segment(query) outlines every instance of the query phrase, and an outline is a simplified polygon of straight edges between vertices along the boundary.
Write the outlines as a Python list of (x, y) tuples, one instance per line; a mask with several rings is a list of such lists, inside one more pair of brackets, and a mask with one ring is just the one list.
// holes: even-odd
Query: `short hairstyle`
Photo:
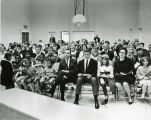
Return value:
[(91, 50), (87, 48), (88, 49), (84, 50), (84, 53), (87, 52), (91, 53)]
[(105, 41), (106, 44), (110, 45), (110, 42), (109, 41)]
[(31, 57), (31, 53), (32, 54), (30, 50), (26, 50), (28, 51), (25, 51), (25, 56), (28, 52), (29, 53)]
[(87, 49), (87, 45), (86, 44), (82, 44), (82, 50), (84, 45)]
[(27, 41), (25, 44), (25, 45), (29, 46), (30, 45)]
[(21, 47), (21, 44), (17, 44), (17, 47)]
[(5, 52), (4, 58), (7, 60), (9, 60), (10, 57), (12, 57), (12, 54), (8, 52), (6, 54)]
[(42, 46), (43, 45), (39, 45), (37, 46), (36, 47), (36, 48), (40, 48), (41, 50)]
[(127, 48), (123, 47), (122, 46), (119, 50), (119, 52), (122, 50), (124, 50), (127, 56)]
[(142, 41), (139, 45), (143, 45), (144, 46), (145, 45)]

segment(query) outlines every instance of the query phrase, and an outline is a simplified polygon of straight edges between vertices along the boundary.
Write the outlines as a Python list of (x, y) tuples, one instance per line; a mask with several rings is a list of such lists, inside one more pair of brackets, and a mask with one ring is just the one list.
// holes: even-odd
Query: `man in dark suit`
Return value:
[(85, 58), (78, 63), (78, 76), (76, 88), (76, 94), (74, 104), (79, 104), (79, 95), (81, 92), (81, 88), (83, 83), (87, 83), (85, 82), (91, 83), (94, 97), (95, 103), (95, 108), (97, 109), (99, 108), (98, 97), (98, 83), (96, 78), (97, 74), (97, 61), (91, 58), (90, 59), (91, 51), (87, 49), (87, 50), (84, 51), (84, 56)]
[(1, 77), (0, 75), (1, 79), (0, 84), (4, 85), (6, 88), (7, 89), (14, 88), (13, 73), (13, 67), (11, 62), (10, 61), (12, 57), (12, 54), (10, 53), (6, 53), (4, 57), (5, 59), (6, 60), (1, 60), (0, 62), (2, 70), (1, 71)]
[(65, 58), (60, 61), (59, 69), (58, 71), (58, 75), (56, 79), (56, 81), (52, 88), (50, 92), (52, 97), (53, 97), (53, 95), (55, 91), (56, 86), (59, 84), (60, 84), (61, 98), (62, 101), (65, 101), (64, 97), (65, 85), (65, 84), (70, 82), (75, 83), (76, 83), (77, 73), (78, 69), (77, 71), (77, 66), (76, 62), (72, 59), (69, 57), (71, 56), (70, 51), (71, 50), (67, 49), (65, 51)]

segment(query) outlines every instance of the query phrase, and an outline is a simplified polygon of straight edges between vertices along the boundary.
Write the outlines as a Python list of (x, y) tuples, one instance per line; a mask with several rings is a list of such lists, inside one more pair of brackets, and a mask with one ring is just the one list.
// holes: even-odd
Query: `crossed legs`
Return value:
[(118, 83), (115, 83), (117, 88), (119, 88), (121, 90), (125, 91), (127, 93), (128, 97), (128, 103), (131, 104), (132, 104), (131, 92), (129, 91), (131, 91), (130, 88), (129, 84), (127, 82), (123, 82), (123, 84), (116, 82)]

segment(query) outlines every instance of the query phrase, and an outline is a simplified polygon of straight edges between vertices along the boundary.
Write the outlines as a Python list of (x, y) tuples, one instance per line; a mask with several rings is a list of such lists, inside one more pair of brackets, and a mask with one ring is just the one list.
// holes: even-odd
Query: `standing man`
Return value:
[(3, 84), (1, 85), (5, 86), (6, 89), (9, 89), (14, 88), (13, 73), (13, 67), (11, 61), (10, 63), (12, 56), (12, 54), (10, 53), (5, 53), (4, 58), (5, 59), (0, 61), (1, 69), (1, 77), (0, 75), (1, 79), (0, 84)]
[(77, 75), (77, 70), (78, 72), (77, 67), (77, 66), (76, 62), (72, 59), (69, 57), (71, 56), (70, 51), (71, 50), (67, 49), (65, 51), (65, 55), (64, 60), (63, 58), (60, 62), (58, 73), (58, 77), (57, 75), (56, 81), (52, 88), (50, 92), (51, 94), (51, 96), (52, 98), (55, 91), (56, 86), (60, 84), (61, 98), (62, 101), (65, 101), (64, 97), (65, 85), (67, 83), (71, 83), (69, 82), (76, 83)]
[(97, 109), (99, 108), (98, 97), (98, 83), (96, 78), (97, 74), (97, 61), (93, 59), (90, 57), (91, 53), (91, 51), (87, 49), (87, 50), (84, 51), (84, 59), (79, 62), (78, 65), (78, 76), (76, 88), (76, 94), (74, 104), (79, 104), (79, 95), (81, 92), (81, 88), (83, 83), (91, 83), (94, 97), (95, 104), (95, 108)]

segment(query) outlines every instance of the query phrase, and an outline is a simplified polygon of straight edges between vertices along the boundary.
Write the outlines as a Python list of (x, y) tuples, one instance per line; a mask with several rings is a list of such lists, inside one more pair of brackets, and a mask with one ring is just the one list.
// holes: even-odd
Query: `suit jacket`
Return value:
[(13, 78), (13, 67), (11, 63), (9, 61), (5, 60), (1, 60), (1, 65), (2, 69), (1, 74), (1, 84), (5, 86), (7, 86), (14, 85)]
[(78, 68), (77, 69), (77, 64), (74, 60), (70, 58), (69, 69), (65, 60), (66, 59), (62, 59), (60, 62), (59, 68), (58, 71), (60, 72), (62, 70), (69, 70), (69, 74), (76, 76), (77, 76)]
[(80, 61), (79, 60), (78, 67), (78, 73), (79, 73), (90, 74), (94, 77), (98, 76), (97, 75), (97, 68), (98, 64), (97, 66), (97, 61), (91, 58), (89, 62), (88, 69), (87, 67), (86, 73), (85, 73), (84, 64), (84, 59)]

